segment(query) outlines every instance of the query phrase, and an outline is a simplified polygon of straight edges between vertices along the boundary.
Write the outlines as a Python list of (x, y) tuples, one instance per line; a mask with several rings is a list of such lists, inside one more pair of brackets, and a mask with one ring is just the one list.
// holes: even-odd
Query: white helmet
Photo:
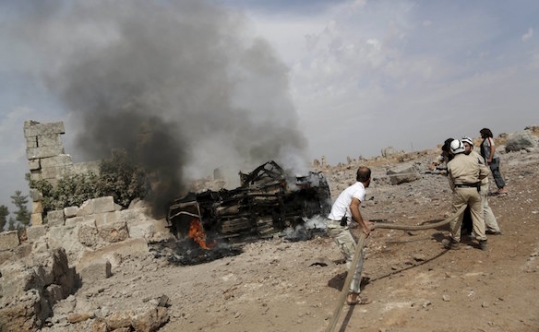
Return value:
[(467, 143), (471, 145), (473, 147), (474, 145), (473, 140), (469, 137), (463, 137), (461, 140), (462, 143)]
[(465, 150), (464, 146), (460, 140), (456, 139), (452, 141), (450, 145), (450, 149), (453, 154), (457, 154), (465, 152)]

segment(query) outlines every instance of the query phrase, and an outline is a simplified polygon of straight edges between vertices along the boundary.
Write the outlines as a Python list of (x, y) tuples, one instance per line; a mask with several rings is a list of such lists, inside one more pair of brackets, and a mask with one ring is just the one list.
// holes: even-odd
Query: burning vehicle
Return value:
[(167, 219), (172, 233), (180, 240), (190, 241), (193, 246), (206, 249), (212, 249), (218, 242), (239, 243), (255, 239), (270, 237), (287, 229), (302, 225), (306, 220), (316, 215), (327, 214), (331, 207), (331, 199), (329, 186), (324, 176), (319, 172), (310, 172), (304, 176), (289, 176), (275, 161), (269, 161), (247, 174), (239, 173), (241, 186), (232, 190), (222, 189), (218, 191), (209, 190), (198, 193), (190, 193), (173, 201), (169, 208)]

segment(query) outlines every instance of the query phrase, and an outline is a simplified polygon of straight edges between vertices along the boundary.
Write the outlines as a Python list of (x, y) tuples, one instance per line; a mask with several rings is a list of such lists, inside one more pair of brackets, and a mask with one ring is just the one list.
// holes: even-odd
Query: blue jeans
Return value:
[(500, 172), (500, 167), (499, 169), (500, 163), (500, 159), (497, 157), (492, 160), (492, 161), (489, 165), (491, 171), (496, 184), (497, 188), (500, 189), (505, 187), (505, 182)]

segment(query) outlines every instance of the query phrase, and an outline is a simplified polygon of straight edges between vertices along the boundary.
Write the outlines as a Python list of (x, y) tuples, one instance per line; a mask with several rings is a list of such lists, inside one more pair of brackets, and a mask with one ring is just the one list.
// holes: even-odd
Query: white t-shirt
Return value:
[(354, 185), (350, 186), (343, 191), (338, 197), (332, 206), (331, 211), (328, 216), (329, 219), (340, 221), (346, 214), (349, 224), (352, 216), (350, 209), (350, 205), (353, 197), (357, 198), (362, 203), (365, 199), (366, 191), (364, 185), (360, 182), (356, 182)]

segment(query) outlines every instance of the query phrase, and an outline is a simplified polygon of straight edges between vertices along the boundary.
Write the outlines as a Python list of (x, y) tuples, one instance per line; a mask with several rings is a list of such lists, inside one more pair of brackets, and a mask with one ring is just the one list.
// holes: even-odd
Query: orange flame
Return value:
[(215, 243), (210, 245), (206, 243), (206, 235), (203, 230), (201, 223), (200, 223), (199, 219), (195, 218), (190, 222), (190, 227), (188, 233), (188, 237), (193, 239), (195, 242), (199, 244), (201, 248), (208, 249), (210, 249), (215, 246)]

